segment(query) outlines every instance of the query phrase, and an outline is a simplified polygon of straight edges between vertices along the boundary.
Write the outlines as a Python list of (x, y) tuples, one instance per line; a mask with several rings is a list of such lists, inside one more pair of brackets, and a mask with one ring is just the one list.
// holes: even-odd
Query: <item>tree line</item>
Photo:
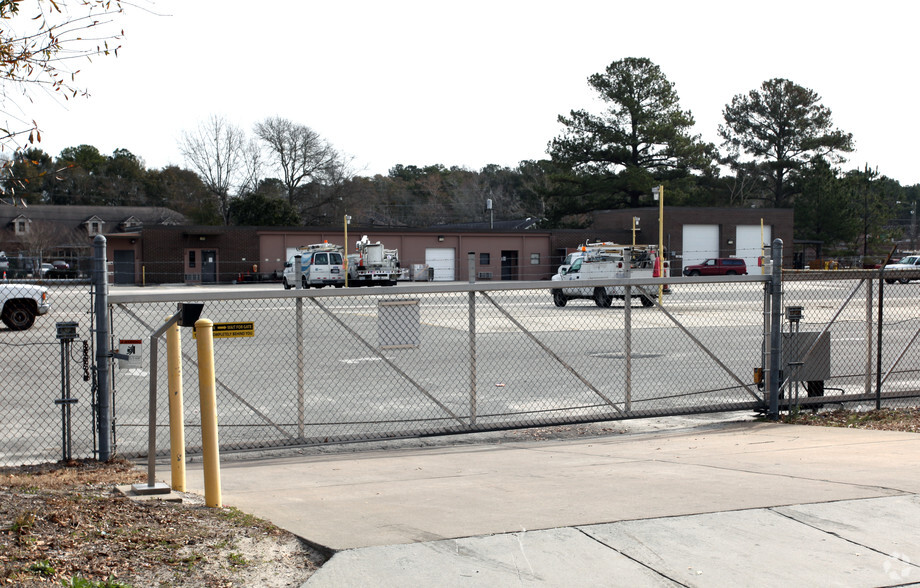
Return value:
[(766, 80), (760, 87), (733, 97), (723, 110), (724, 122), (718, 129), (721, 145), (708, 144), (693, 132), (694, 116), (682, 108), (675, 88), (656, 64), (645, 58), (624, 58), (587, 80), (605, 106), (601, 112), (574, 110), (557, 118), (563, 130), (548, 142), (546, 159), (521, 161), (516, 167), (489, 165), (477, 170), (445, 165), (396, 165), (385, 175), (363, 176), (351, 170), (351, 160), (308, 126), (276, 116), (256, 123), (250, 134), (216, 114), (181, 135), (179, 146), (188, 167), (145, 168), (142, 159), (122, 148), (106, 156), (90, 145), (70, 146), (54, 158), (34, 147), (19, 152), (6, 166), (2, 189), (27, 203), (165, 206), (181, 212), (197, 223), (272, 226), (337, 226), (348, 213), (356, 224), (368, 226), (418, 227), (489, 220), (484, 203), (491, 201), (494, 220), (533, 218), (546, 228), (585, 226), (593, 210), (654, 205), (651, 187), (665, 185), (668, 206), (794, 207), (797, 238), (823, 242), (843, 254), (865, 254), (899, 238), (916, 239), (916, 203), (920, 186), (904, 186), (867, 166), (847, 171), (840, 168), (845, 154), (853, 150), (853, 136), (834, 126), (832, 114), (816, 92), (785, 79)]

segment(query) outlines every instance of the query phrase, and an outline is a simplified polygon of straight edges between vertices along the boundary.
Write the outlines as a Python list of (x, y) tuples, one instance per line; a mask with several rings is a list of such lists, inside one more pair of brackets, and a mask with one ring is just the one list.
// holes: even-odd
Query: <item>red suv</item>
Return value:
[(717, 275), (747, 275), (747, 270), (745, 260), (738, 258), (710, 258), (699, 264), (686, 266), (683, 271), (684, 276)]

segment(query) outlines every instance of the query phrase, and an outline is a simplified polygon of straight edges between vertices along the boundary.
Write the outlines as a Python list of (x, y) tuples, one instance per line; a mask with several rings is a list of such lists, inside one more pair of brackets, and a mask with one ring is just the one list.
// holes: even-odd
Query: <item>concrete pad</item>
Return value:
[[(614, 436), (597, 439), (397, 450), (226, 463), (222, 466), (223, 502), (269, 520), (313, 542), (335, 550), (446, 539), (629, 520), (896, 495), (900, 486), (920, 485), (920, 467), (905, 473), (902, 463), (914, 463), (907, 450), (920, 436), (886, 438), (873, 431), (845, 432), (819, 427), (748, 424), (716, 430)], [(203, 491), (201, 468), (196, 464), (188, 469), (188, 487)], [(873, 471), (851, 471), (850, 463), (875, 463)], [(878, 486), (876, 479), (892, 480), (892, 485)], [(885, 458), (886, 452), (900, 456), (892, 461)], [(846, 440), (845, 451), (836, 446)]]
[(382, 588), (484, 586), (525, 586), (529, 585), (601, 587), (616, 586), (673, 586), (677, 585), (651, 570), (608, 548), (575, 529), (548, 530), (385, 547), (372, 547), (339, 552), (306, 582), (305, 587), (324, 588), (371, 586)]
[(778, 586), (824, 586), (871, 587), (892, 584), (889, 574), (892, 562), (889, 557), (873, 549), (859, 545), (765, 509), (748, 511), (723, 512), (685, 517), (632, 521), (581, 528), (604, 544), (686, 586)]
[(920, 497), (913, 495), (816, 504), (800, 505), (776, 508), (775, 511), (805, 524), (848, 540), (856, 544), (867, 546), (889, 557), (893, 566), (897, 563), (898, 572), (902, 569), (909, 571), (903, 577), (911, 576), (911, 579), (920, 580), (920, 503)]

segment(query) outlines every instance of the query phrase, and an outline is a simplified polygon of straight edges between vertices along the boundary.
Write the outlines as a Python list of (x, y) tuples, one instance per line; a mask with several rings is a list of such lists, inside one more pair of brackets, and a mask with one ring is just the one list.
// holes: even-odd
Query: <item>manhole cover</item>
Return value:
[[(605, 359), (626, 359), (626, 354), (618, 352), (596, 352), (587, 354), (591, 357)], [(632, 359), (648, 359), (661, 357), (661, 354), (652, 354), (632, 353)]]

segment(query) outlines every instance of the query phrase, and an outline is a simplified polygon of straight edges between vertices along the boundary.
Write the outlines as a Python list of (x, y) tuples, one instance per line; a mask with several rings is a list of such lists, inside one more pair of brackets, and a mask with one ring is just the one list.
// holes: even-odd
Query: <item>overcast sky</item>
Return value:
[(817, 92), (839, 128), (853, 134), (857, 149), (843, 168), (870, 166), (906, 185), (920, 183), (916, 143), (919, 136), (916, 30), (920, 4), (903, 0), (866, 2), (805, 0), (761, 2), (717, 1), (488, 1), (284, 0), (257, 2), (234, 0), (137, 0), (151, 12), (129, 6), (122, 22), (125, 34), (119, 56), (83, 64), (78, 79), (93, 95), (57, 105), (39, 99), (30, 113), (43, 130), (42, 149), (55, 156), (65, 147), (91, 143), (106, 155), (125, 147), (153, 168), (184, 163), (176, 145), (181, 134), (217, 113), (251, 133), (254, 122), (277, 115), (311, 127), (353, 159), (360, 175), (385, 174), (392, 166), (440, 164), (478, 169), (489, 163), (515, 167), (520, 160), (546, 158), (546, 144), (562, 130), (556, 117), (575, 109), (599, 107), (585, 80), (612, 62), (627, 57), (648, 57), (661, 68), (697, 121), (695, 132), (715, 143), (722, 110), (734, 95), (750, 91), (769, 78), (784, 77)]

